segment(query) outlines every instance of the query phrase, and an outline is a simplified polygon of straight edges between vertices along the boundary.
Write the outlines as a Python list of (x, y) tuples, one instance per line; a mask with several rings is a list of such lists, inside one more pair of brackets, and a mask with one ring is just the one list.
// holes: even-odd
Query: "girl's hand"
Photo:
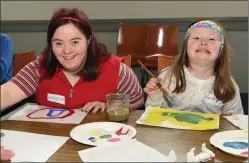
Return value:
[(102, 110), (100, 111), (103, 112), (105, 111), (105, 102), (95, 101), (91, 102), (86, 103), (82, 109), (83, 111), (88, 112), (92, 111), (92, 114), (95, 114), (98, 110)]
[(156, 78), (158, 79), (153, 78), (152, 77), (146, 85), (144, 89), (144, 92), (148, 94), (149, 95), (153, 95), (158, 92), (160, 91), (160, 90), (157, 84), (161, 82), (161, 78), (159, 77)]

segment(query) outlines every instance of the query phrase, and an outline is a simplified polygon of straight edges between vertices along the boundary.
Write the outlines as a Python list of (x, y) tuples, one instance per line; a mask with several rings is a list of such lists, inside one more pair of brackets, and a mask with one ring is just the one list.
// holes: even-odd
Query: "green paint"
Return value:
[(112, 137), (111, 135), (103, 135), (99, 137), (102, 139), (106, 139)]
[(202, 120), (211, 121), (215, 119), (211, 118), (206, 118), (200, 115), (189, 113), (174, 113), (164, 112), (163, 111), (162, 116), (169, 116), (173, 117), (178, 121), (182, 122), (186, 122), (194, 124), (200, 124), (198, 123)]

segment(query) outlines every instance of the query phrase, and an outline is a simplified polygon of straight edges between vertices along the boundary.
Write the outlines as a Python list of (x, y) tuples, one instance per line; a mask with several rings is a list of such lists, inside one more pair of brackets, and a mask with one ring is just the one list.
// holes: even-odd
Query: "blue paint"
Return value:
[(248, 143), (247, 142), (243, 142), (235, 141), (233, 142), (227, 142), (223, 143), (223, 146), (230, 148), (237, 149), (247, 149), (248, 147)]
[[(55, 117), (60, 115), (67, 110), (63, 109), (52, 109), (54, 108), (50, 109), (47, 115), (49, 117)], [(57, 111), (57, 114), (52, 114), (55, 113), (56, 113)]]
[(92, 142), (96, 142), (96, 141), (95, 137), (89, 137), (88, 140)]

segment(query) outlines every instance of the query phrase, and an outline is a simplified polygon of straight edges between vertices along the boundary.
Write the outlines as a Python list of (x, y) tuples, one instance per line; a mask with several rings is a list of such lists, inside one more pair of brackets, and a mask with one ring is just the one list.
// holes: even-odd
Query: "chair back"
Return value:
[[(148, 67), (156, 67), (158, 61), (158, 57), (161, 55), (176, 57), (178, 53), (178, 25), (168, 25), (166, 26), (164, 25), (148, 24), (147, 41), (146, 52), (147, 50), (146, 58), (145, 56), (146, 60), (145, 63), (146, 63)], [(154, 58), (153, 56), (154, 54)]]
[(131, 55), (126, 55), (128, 56), (123, 56), (123, 63), (127, 65), (127, 66), (131, 68)]
[(117, 48), (117, 54), (118, 56), (122, 56), (131, 55), (132, 57), (132, 61), (131, 59), (132, 65), (137, 64), (137, 60), (140, 59), (141, 61), (141, 56), (145, 56), (146, 50), (147, 30), (147, 25), (133, 24), (127, 24), (121, 23), (119, 27), (118, 39)]
[(176, 58), (171, 57), (159, 56), (158, 59), (158, 66), (157, 71), (158, 75), (161, 73), (162, 69), (163, 69), (172, 64), (176, 59)]
[(13, 62), (13, 76), (14, 76), (26, 65), (30, 62), (34, 61), (36, 58), (36, 54), (33, 50), (32, 52), (19, 53), (14, 55)]
[(168, 26), (152, 24), (127, 24), (121, 23), (119, 27), (118, 41), (117, 50), (117, 55), (119, 56), (132, 55), (131, 65), (138, 65), (137, 59), (144, 63), (145, 66), (157, 68), (157, 64), (158, 56), (153, 57), (152, 55), (156, 54), (160, 54), (170, 56), (176, 56), (178, 52), (178, 25), (168, 25)]

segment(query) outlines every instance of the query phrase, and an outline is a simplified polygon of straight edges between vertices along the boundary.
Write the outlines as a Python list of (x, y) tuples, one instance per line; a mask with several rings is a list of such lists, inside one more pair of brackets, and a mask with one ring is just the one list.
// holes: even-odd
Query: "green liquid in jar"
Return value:
[(125, 108), (121, 109), (110, 109), (108, 112), (110, 122), (111, 121), (117, 121), (115, 122), (120, 121), (124, 121), (128, 119), (129, 115), (129, 108)]

